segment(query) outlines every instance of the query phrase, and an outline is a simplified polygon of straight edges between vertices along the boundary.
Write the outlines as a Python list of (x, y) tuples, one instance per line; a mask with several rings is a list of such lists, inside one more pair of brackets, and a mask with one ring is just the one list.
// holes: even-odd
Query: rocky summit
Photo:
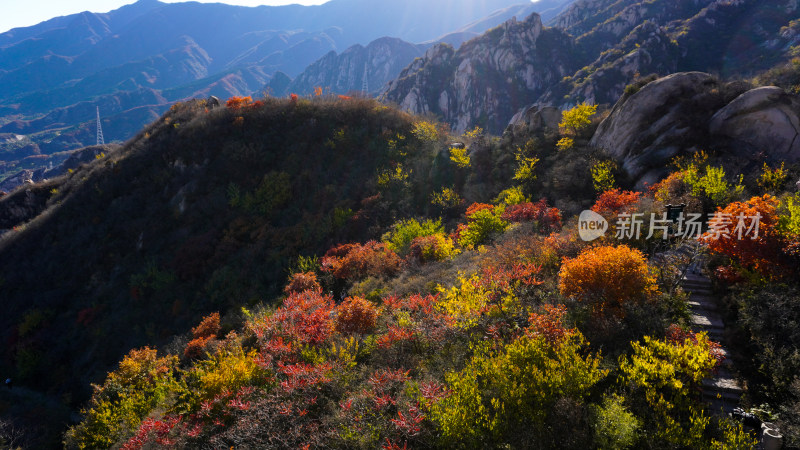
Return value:
[(462, 131), (478, 125), (495, 132), (502, 131), (512, 116), (525, 105), (536, 99), (551, 85), (574, 71), (576, 62), (572, 40), (566, 33), (558, 29), (544, 27), (539, 15), (535, 13), (522, 20), (513, 19), (464, 44), (457, 50), (443, 43), (428, 50), (423, 58), (415, 61), (387, 86), (380, 98), (396, 103), (403, 109), (418, 114), (432, 113), (440, 116), (457, 130)]

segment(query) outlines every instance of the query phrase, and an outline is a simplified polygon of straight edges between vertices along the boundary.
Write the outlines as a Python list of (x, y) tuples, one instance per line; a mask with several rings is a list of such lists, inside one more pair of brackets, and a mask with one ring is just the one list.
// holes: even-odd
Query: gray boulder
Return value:
[(744, 93), (713, 115), (710, 124), (710, 132), (714, 135), (731, 139), (737, 143), (735, 147), (738, 154), (742, 156), (756, 154), (761, 154), (773, 162), (784, 161), (791, 163), (800, 161), (800, 116), (800, 98), (787, 93), (779, 87), (770, 86), (753, 89)]
[(522, 127), (531, 130), (536, 130), (548, 128), (554, 130), (558, 129), (558, 124), (560, 123), (562, 115), (560, 109), (550, 106), (545, 106), (533, 105), (533, 106), (523, 109), (516, 113), (510, 121), (509, 126), (513, 128)]
[(724, 105), (723, 98), (713, 93), (720, 83), (710, 74), (698, 72), (687, 72), (674, 74), (649, 83), (633, 94), (620, 99), (614, 107), (610, 115), (600, 125), (590, 142), (590, 146), (603, 149), (620, 162), (624, 171), (641, 186), (645, 182), (653, 183), (665, 175), (669, 161), (677, 155), (689, 151), (702, 142), (703, 136), (707, 134), (708, 123), (714, 112)]

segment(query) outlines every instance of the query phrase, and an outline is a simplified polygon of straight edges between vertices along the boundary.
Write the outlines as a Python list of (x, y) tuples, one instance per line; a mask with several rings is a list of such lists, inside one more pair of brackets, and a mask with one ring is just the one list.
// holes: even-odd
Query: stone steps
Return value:
[[(725, 336), (725, 325), (718, 311), (718, 307), (713, 294), (711, 280), (695, 271), (686, 275), (681, 282), (682, 289), (689, 294), (688, 305), (690, 309), (692, 330), (696, 332), (706, 331), (711, 340), (722, 343)], [(703, 400), (706, 404), (706, 410), (711, 414), (728, 414), (737, 406), (743, 390), (740, 384), (733, 375), (734, 369), (732, 361), (727, 357), (728, 353), (724, 346), (721, 350), (726, 358), (721, 366), (712, 378), (703, 380), (701, 387)]]

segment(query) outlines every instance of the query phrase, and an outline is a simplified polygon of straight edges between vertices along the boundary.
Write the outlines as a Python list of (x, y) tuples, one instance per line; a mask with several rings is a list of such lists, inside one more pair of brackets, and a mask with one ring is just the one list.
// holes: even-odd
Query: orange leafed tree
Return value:
[(205, 317), (198, 326), (192, 329), (192, 335), (193, 339), (188, 343), (184, 351), (184, 355), (188, 358), (196, 358), (201, 356), (207, 350), (209, 346), (216, 338), (221, 329), (220, 322), (220, 316), (217, 311)]
[(192, 334), (194, 338), (207, 337), (214, 337), (220, 332), (220, 314), (216, 312), (205, 317), (198, 326), (192, 329)]
[[(779, 218), (776, 210), (780, 202), (775, 197), (765, 195), (760, 197), (753, 197), (745, 202), (734, 202), (723, 208), (719, 208), (715, 216), (709, 223), (713, 230), (705, 233), (701, 238), (713, 252), (726, 255), (747, 269), (756, 271), (765, 276), (779, 277), (789, 271), (782, 250), (786, 244), (777, 227)], [(755, 222), (754, 217), (758, 217), (758, 232), (756, 237)]]
[(559, 289), (564, 296), (572, 296), (591, 304), (597, 313), (602, 313), (606, 310), (610, 310), (617, 315), (623, 315), (623, 304), (628, 301), (642, 301), (657, 293), (656, 278), (649, 268), (644, 255), (639, 251), (624, 245), (618, 246), (600, 246), (586, 249), (575, 258), (564, 260), (559, 276)]

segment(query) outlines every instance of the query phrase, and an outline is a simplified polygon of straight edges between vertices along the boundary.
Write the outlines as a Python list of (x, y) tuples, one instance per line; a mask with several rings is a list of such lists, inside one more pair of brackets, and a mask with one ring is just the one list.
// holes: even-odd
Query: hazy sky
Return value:
[[(0, 0), (0, 34), (12, 28), (34, 25), (54, 17), (67, 15), (84, 11), (105, 12), (116, 9), (126, 4), (133, 3), (137, 0)], [(198, 0), (204, 3), (224, 3), (247, 6), (297, 4), (310, 5), (324, 3), (328, 0)], [(160, 0), (167, 3), (174, 3), (182, 0)]]

